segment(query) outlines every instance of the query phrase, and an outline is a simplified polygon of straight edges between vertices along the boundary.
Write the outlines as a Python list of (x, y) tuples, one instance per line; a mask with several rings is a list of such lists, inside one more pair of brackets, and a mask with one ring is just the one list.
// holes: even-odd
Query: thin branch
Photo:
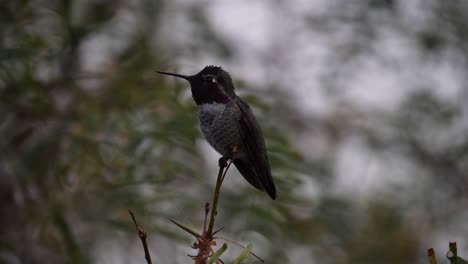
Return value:
[(129, 213), (137, 230), (139, 236), (142, 242), (145, 254), (145, 258), (147, 262), (147, 264), (152, 264), (151, 256), (150, 255), (148, 248), (147, 241), (146, 243), (147, 234), (144, 230), (140, 228), (140, 227), (137, 223), (136, 219), (133, 212), (129, 208)]
[(221, 186), (227, 171), (232, 163), (232, 159), (225, 168), (225, 166), (221, 166), (221, 162), (220, 165), (217, 179), (213, 200), (213, 205), (211, 209), (211, 212), (209, 226), (207, 231), (207, 235), (212, 237), (216, 214), (217, 214), (217, 207)]
[(225, 178), (227, 172), (232, 163), (232, 159), (228, 164), (225, 170), (221, 179), (221, 184), (222, 184)]
[(209, 258), (211, 262), (212, 261), (216, 261), (216, 264), (224, 263), (221, 259), (217, 258), (216, 253), (222, 252), (220, 251), (214, 252), (213, 247), (217, 244), (214, 240), (214, 235), (223, 229), (221, 228), (213, 232), (216, 217), (217, 213), (217, 209), (221, 186), (223, 182), (227, 172), (229, 168), (232, 163), (232, 158), (228, 163), (226, 157), (222, 157), (219, 161), (219, 170), (217, 178), (216, 185), (213, 198), (213, 205), (211, 209), (210, 219), (207, 227), (207, 219), (210, 212), (210, 204), (208, 203), (205, 204), (205, 216), (203, 228), (203, 233), (200, 235), (195, 231), (179, 223), (174, 220), (170, 219), (169, 220), (180, 228), (187, 232), (196, 237), (197, 241), (193, 243), (192, 248), (198, 249), (197, 255), (192, 256), (188, 255), (195, 261), (195, 264), (206, 264)]
[(204, 220), (203, 235), (206, 231), (207, 225), (207, 220), (210, 209), (210, 205), (207, 201), (205, 204), (205, 215)]

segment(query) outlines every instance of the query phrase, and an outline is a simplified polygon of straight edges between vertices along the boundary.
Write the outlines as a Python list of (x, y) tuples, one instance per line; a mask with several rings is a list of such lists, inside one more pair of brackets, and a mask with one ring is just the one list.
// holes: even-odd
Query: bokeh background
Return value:
[[(156, 69), (194, 74), (208, 64), (222, 65), (233, 77), (239, 94), (251, 105), (264, 131), (279, 199), (273, 201), (250, 186), (235, 169), (231, 169), (223, 186), (217, 225), (225, 227), (221, 236), (246, 244), (252, 243), (255, 252), (269, 263), (427, 263), (426, 249), (433, 246), (438, 256), (443, 258), (449, 241), (458, 241), (460, 255), (468, 256), (468, 40), (468, 0), (295, 0), (253, 1), (137, 0), (123, 1), (95, 0), (18, 0), (0, 2), (0, 263), (144, 263), (143, 251), (127, 211), (131, 207), (149, 235), (150, 250), (155, 263), (190, 263), (192, 238), (169, 222), (169, 217), (197, 229), (202, 228), (205, 201), (210, 201), (216, 177), (218, 156), (202, 138), (198, 126), (197, 111), (186, 82), (166, 76), (157, 76)], [(230, 244), (224, 259), (228, 264), (242, 250)], [(252, 257), (248, 263), (259, 263)]]

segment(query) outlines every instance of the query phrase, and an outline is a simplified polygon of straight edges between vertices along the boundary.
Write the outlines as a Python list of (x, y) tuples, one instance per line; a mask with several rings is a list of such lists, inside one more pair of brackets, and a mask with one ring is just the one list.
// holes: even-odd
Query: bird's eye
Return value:
[(206, 76), (203, 78), (205, 82), (215, 83), (216, 81), (216, 79), (212, 76)]

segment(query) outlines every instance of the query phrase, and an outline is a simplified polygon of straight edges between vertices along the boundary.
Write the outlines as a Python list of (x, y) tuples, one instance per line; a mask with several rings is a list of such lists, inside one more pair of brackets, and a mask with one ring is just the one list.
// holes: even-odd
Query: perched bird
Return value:
[(191, 76), (168, 72), (158, 71), (158, 73), (175, 76), (186, 80), (190, 83), (191, 87), (192, 96), (198, 107), (201, 131), (210, 145), (226, 159), (231, 159), (236, 167), (246, 180), (256, 188), (262, 191), (266, 191), (272, 199), (276, 199), (276, 189), (271, 174), (263, 135), (259, 125), (254, 116), (248, 104), (235, 94), (233, 82), (228, 72), (224, 71), (221, 67), (209, 65), (196, 74)]

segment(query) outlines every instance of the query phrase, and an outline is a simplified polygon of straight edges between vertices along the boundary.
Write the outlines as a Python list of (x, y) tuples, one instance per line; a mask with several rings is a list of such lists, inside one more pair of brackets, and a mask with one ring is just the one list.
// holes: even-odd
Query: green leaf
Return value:
[(247, 259), (251, 252), (253, 246), (251, 245), (253, 244), (248, 244), (241, 253), (236, 259), (234, 262), (234, 264), (240, 264)]
[(217, 250), (213, 256), (209, 259), (208, 264), (212, 264), (216, 262), (219, 258), (227, 249), (227, 245), (225, 242), (222, 247), (218, 250)]

